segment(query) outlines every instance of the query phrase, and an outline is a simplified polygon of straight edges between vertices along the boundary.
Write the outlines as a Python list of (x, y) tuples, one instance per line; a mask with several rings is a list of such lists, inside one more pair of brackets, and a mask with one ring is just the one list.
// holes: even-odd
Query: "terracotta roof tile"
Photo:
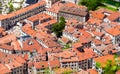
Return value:
[(81, 52), (77, 49), (73, 48), (72, 50), (76, 52), (78, 57), (79, 57), (79, 61), (88, 59), (92, 58), (96, 56), (96, 54), (94, 53), (92, 48), (86, 48), (82, 49), (85, 51), (83, 52)]
[(96, 11), (92, 12), (92, 17), (96, 18), (97, 19), (103, 20), (105, 16), (103, 13), (95, 12)]
[(38, 20), (38, 21), (47, 20), (45, 19), (50, 19), (52, 17), (44, 13), (40, 13), (42, 14), (39, 14), (32, 16), (26, 19), (32, 22), (34, 22)]
[(33, 27), (30, 26), (30, 24), (26, 24), (22, 27), (22, 31), (29, 35), (33, 37), (35, 37), (35, 36), (37, 32), (31, 28)]
[(120, 17), (120, 12), (116, 12), (112, 13), (109, 17), (108, 15), (108, 19), (111, 21), (114, 21)]
[(0, 44), (3, 44), (8, 43), (12, 41), (16, 40), (16, 36), (13, 34), (9, 34), (1, 38), (0, 39)]
[(90, 73), (88, 74), (98, 74), (98, 72), (94, 69), (89, 69), (86, 71)]
[(92, 25), (96, 25), (94, 24), (99, 25), (102, 23), (102, 20), (97, 19), (93, 18), (92, 18), (90, 18), (87, 22)]
[(81, 71), (76, 74), (89, 74), (87, 71), (83, 70), (81, 70)]
[(120, 74), (120, 70), (119, 69), (116, 73), (116, 74)]
[(0, 29), (0, 33), (4, 32), (5, 30), (5, 28), (4, 30), (1, 26)]
[(1, 49), (10, 50), (8, 51), (13, 51), (14, 48), (12, 48), (14, 47), (6, 44), (1, 44), (0, 47)]
[(95, 36), (99, 36), (100, 37), (104, 35), (104, 33), (103, 32), (93, 31), (93, 33)]
[(7, 66), (11, 69), (13, 69), (23, 66), (22, 64), (17, 62), (16, 60), (12, 60), (12, 62), (8, 63)]
[(81, 42), (76, 42), (78, 43), (74, 43), (73, 46), (74, 48), (81, 47), (82, 46)]
[(53, 4), (51, 8), (47, 9), (47, 11), (54, 12), (54, 13), (58, 13), (60, 9), (64, 4), (63, 4), (59, 2), (58, 2), (54, 4)]
[(13, 41), (12, 40), (11, 44), (14, 48), (14, 50), (22, 50), (22, 48), (20, 44), (17, 40)]
[(94, 43), (96, 44), (94, 45), (101, 45), (102, 43), (102, 41), (98, 39), (94, 39), (93, 42)]
[(27, 51), (32, 52), (35, 50), (36, 51), (42, 50), (42, 46), (34, 39), (27, 39), (27, 40), (23, 42), (23, 51)]
[(60, 67), (60, 63), (59, 60), (54, 60), (49, 62), (50, 64), (50, 66), (51, 68)]
[(69, 38), (63, 37), (60, 39), (65, 43), (69, 42), (71, 40), (67, 39)]
[(37, 69), (46, 68), (50, 67), (49, 66), (47, 61), (42, 61), (44, 62), (36, 62), (34, 63), (34, 67)]
[(0, 67), (0, 73), (3, 74), (11, 73), (13, 71), (10, 70), (8, 70), (10, 69), (5, 66), (6, 65), (0, 64), (1, 69)]
[(117, 27), (114, 27), (106, 30), (106, 32), (112, 35), (113, 36), (119, 35), (120, 34), (120, 30), (118, 29), (120, 29), (118, 25)]

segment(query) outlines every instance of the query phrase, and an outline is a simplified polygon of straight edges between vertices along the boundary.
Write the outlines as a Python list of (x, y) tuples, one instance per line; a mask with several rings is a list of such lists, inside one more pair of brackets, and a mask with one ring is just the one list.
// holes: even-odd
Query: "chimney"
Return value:
[(12, 61), (9, 57), (8, 62), (8, 63), (12, 63), (10, 62)]
[(20, 44), (21, 48), (23, 48), (23, 42), (22, 44), (23, 40), (21, 36), (19, 41), (18, 39), (18, 43)]
[(7, 54), (4, 56), (7, 57)]
[(35, 43), (31, 40), (29, 40), (28, 43), (28, 45), (33, 45)]
[(59, 7), (59, 2), (58, 5)]

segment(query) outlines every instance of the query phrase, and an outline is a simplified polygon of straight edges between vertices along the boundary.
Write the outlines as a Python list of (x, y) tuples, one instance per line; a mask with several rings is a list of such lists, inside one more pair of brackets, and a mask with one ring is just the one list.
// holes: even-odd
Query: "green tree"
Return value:
[(60, 22), (66, 23), (65, 22), (65, 18), (64, 17), (60, 17), (59, 23)]
[(8, 3), (9, 10), (10, 8), (9, 13), (13, 11), (14, 11), (14, 7), (12, 3), (12, 0)]
[(115, 2), (116, 8), (117, 9), (118, 9), (120, 5), (120, 4), (116, 3)]
[(89, 10), (94, 10), (100, 5), (102, 4), (100, 3), (104, 1), (102, 0), (80, 0), (78, 4), (79, 5), (84, 5), (89, 8), (87, 9)]
[(44, 74), (50, 74), (50, 70), (51, 69), (47, 68), (44, 70)]
[(97, 62), (96, 65), (97, 68), (101, 68), (101, 63)]
[(14, 8), (12, 3), (10, 3), (10, 11), (9, 12), (15, 11), (14, 10)]
[(65, 74), (71, 74), (72, 72), (71, 68), (70, 70), (68, 70), (70, 69), (66, 70), (62, 73)]
[(65, 19), (64, 17), (60, 17), (59, 22), (53, 25), (52, 30), (56, 35), (57, 37), (61, 37), (62, 35), (62, 33), (65, 27), (65, 22), (66, 24)]
[(101, 67), (101, 64), (100, 63), (96, 63), (96, 67), (101, 68), (102, 68), (103, 72), (103, 74), (115, 74), (119, 69), (120, 71), (120, 66), (118, 65), (120, 62), (120, 60), (118, 60), (118, 56), (116, 55), (114, 55), (114, 61), (110, 60), (107, 60), (106, 64), (107, 63), (105, 67)]

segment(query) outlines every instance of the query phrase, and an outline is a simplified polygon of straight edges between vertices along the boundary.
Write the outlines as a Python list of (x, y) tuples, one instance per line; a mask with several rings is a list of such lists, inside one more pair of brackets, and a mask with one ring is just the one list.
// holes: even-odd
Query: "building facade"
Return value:
[(31, 16), (42, 12), (45, 11), (45, 7), (46, 5), (44, 1), (40, 1), (42, 2), (39, 2), (30, 6), (24, 8), (14, 12), (7, 15), (1, 15), (0, 24), (1, 27), (7, 30), (14, 26), (15, 24), (21, 20), (25, 19)]

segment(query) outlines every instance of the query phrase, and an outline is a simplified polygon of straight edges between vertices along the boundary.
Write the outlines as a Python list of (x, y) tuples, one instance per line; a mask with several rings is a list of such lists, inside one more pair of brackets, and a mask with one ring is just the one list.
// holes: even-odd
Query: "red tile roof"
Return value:
[(69, 38), (63, 37), (60, 39), (65, 43), (69, 42), (71, 40), (67, 39)]
[(52, 17), (44, 13), (40, 13), (42, 14), (39, 14), (32, 16), (26, 19), (32, 22), (35, 22), (36, 20), (40, 20), (40, 21), (51, 18)]
[(98, 39), (94, 39), (93, 42), (95, 45), (101, 45), (102, 43), (102, 41)]
[(27, 51), (32, 52), (35, 50), (36, 51), (42, 50), (42, 46), (34, 39), (27, 39), (27, 40), (23, 42), (23, 51)]
[(30, 24), (26, 24), (22, 27), (22, 31), (29, 35), (33, 37), (35, 37), (36, 33), (36, 31), (32, 29), (32, 28)]
[(16, 39), (15, 41), (13, 41), (11, 42), (11, 46), (15, 47), (14, 48), (14, 50), (22, 50), (22, 48), (20, 44)]
[(88, 72), (84, 70), (80, 70), (77, 74), (90, 74)]
[(90, 73), (88, 74), (98, 74), (98, 72), (94, 69), (89, 69), (86, 71)]
[(100, 37), (104, 35), (104, 33), (103, 32), (93, 31), (94, 36), (99, 36)]
[(91, 16), (97, 19), (103, 20), (105, 16), (103, 13), (98, 13), (100, 12), (93, 11), (91, 15), (93, 15)]
[(4, 32), (5, 30), (5, 28), (4, 30), (1, 26), (0, 29), (0, 33)]
[(119, 69), (116, 73), (116, 74), (120, 74), (120, 70)]
[(10, 69), (5, 66), (6, 65), (0, 64), (0, 68), (1, 66), (0, 70), (0, 74), (7, 74), (12, 72), (13, 71), (9, 70)]
[(11, 51), (14, 49), (13, 46), (11, 46), (6, 44), (2, 44), (1, 43), (0, 48), (3, 49)]
[(7, 64), (10, 69), (13, 69), (23, 66), (23, 64), (17, 62), (16, 60), (11, 60), (13, 61)]
[(108, 15), (108, 19), (111, 21), (114, 21), (120, 17), (120, 12), (116, 12), (112, 13), (109, 17)]
[(45, 1), (41, 1), (37, 3), (29, 6), (16, 11), (6, 15), (0, 15), (1, 19), (0, 17), (0, 20), (2, 20), (16, 16), (26, 12), (30, 10), (34, 9), (39, 6), (45, 5)]
[(64, 4), (59, 1), (59, 2), (56, 3), (52, 5), (52, 7), (46, 10), (48, 11), (56, 13), (58, 13), (61, 7), (66, 6), (73, 8), (71, 7), (73, 7), (81, 9), (83, 11), (87, 11), (87, 7), (83, 6), (80, 6), (70, 2), (64, 3)]
[(103, 21), (98, 19), (92, 18), (90, 18), (87, 22), (89, 23), (87, 24), (94, 25), (100, 25), (102, 22)]
[(60, 63), (59, 60), (52, 60), (54, 61), (49, 61), (51, 69), (52, 68), (60, 67)]
[(76, 42), (78, 43), (74, 43), (73, 46), (75, 48), (81, 47), (82, 46), (81, 42)]
[(120, 35), (120, 26), (116, 26), (118, 27), (114, 27), (106, 30), (106, 32), (113, 36), (115, 36)]
[(3, 44), (8, 43), (12, 41), (16, 40), (16, 36), (13, 34), (9, 34), (1, 38), (0, 39), (0, 44)]
[(54, 4), (53, 4), (51, 8), (50, 8), (46, 10), (54, 13), (58, 13), (60, 9), (64, 4), (63, 4), (59, 2), (58, 2)]
[(88, 59), (92, 58), (96, 56), (96, 54), (94, 53), (92, 48), (84, 48), (84, 52), (77, 51), (79, 50), (74, 48), (72, 50), (76, 53), (77, 53), (78, 58), (79, 56), (79, 61)]
[(42, 62), (36, 62), (35, 61), (34, 66), (36, 69), (47, 68), (49, 67), (48, 62), (49, 61), (44, 61)]

